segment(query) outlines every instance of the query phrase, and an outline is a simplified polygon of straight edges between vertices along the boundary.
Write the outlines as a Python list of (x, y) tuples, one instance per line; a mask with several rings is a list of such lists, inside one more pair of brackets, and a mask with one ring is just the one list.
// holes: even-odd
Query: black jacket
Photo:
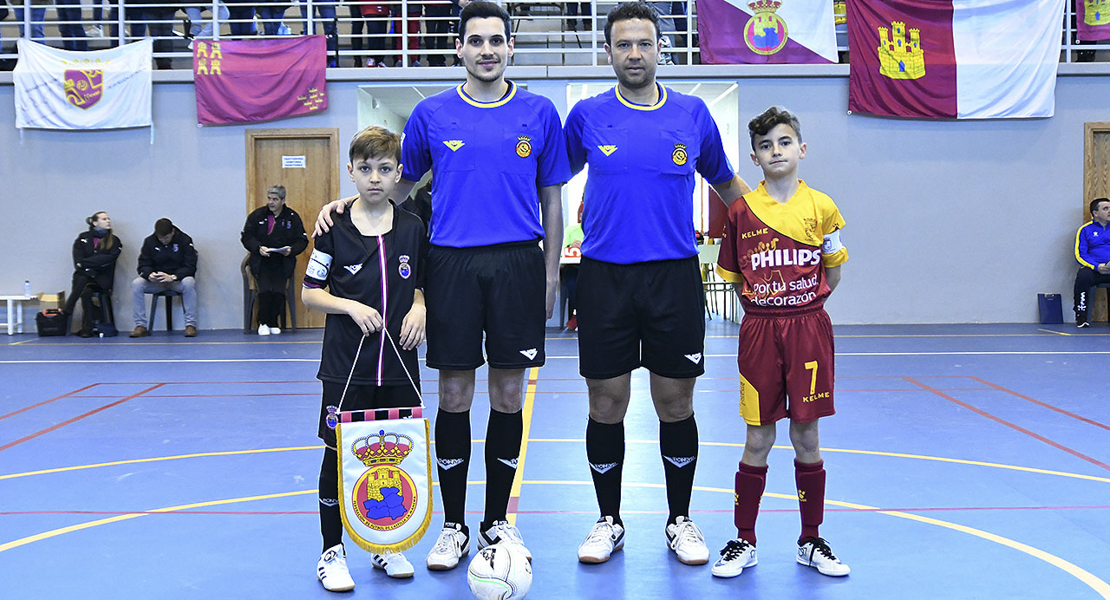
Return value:
[[(247, 218), (241, 236), (241, 242), (249, 253), (249, 266), (253, 276), (258, 277), (263, 262), (282, 265), (286, 278), (292, 276), (296, 263), (296, 257), (307, 248), (308, 239), (299, 215), (288, 206), (284, 206), (282, 211), (275, 219), (273, 231), (268, 233), (267, 217), (272, 214), (267, 206), (255, 210)], [(270, 257), (264, 257), (259, 254), (259, 247), (279, 248), (289, 245), (292, 251), (288, 257), (272, 253)]]
[(111, 248), (104, 250), (103, 245), (94, 243), (94, 235), (91, 230), (81, 233), (76, 239), (72, 248), (72, 256), (76, 274), (82, 274), (94, 280), (97, 286), (106, 291), (112, 290), (114, 286), (114, 275), (116, 263), (122, 249), (122, 244), (118, 237), (112, 235), (113, 243)]
[(138, 275), (147, 280), (152, 272), (162, 272), (176, 276), (179, 281), (186, 277), (195, 276), (197, 264), (197, 253), (194, 247), (191, 237), (175, 227), (173, 236), (169, 243), (164, 245), (160, 243), (156, 235), (152, 234), (144, 240), (138, 261)]

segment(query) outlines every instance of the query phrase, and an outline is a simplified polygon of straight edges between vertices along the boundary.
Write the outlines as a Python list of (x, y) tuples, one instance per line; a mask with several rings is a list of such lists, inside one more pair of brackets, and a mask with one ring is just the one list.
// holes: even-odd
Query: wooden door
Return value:
[[(1085, 126), (1084, 195), (1081, 210), (1084, 218), (1076, 227), (1091, 220), (1089, 205), (1090, 201), (1099, 197), (1110, 197), (1110, 122), (1087, 122)], [(1107, 303), (1103, 294), (1096, 293), (1094, 298), (1089, 299), (1089, 317), (1091, 321), (1107, 321)]]
[[(282, 184), (286, 189), (286, 204), (300, 215), (310, 236), (316, 216), (323, 205), (340, 196), (340, 157), (338, 128), (322, 129), (249, 129), (245, 130), (246, 144), (246, 214), (265, 204), (267, 188)], [(324, 327), (325, 314), (306, 310), (300, 299), (300, 286), (295, 284), (298, 327)], [(312, 246), (311, 241), (308, 249), (298, 257), (294, 281), (298, 282), (302, 280)]]

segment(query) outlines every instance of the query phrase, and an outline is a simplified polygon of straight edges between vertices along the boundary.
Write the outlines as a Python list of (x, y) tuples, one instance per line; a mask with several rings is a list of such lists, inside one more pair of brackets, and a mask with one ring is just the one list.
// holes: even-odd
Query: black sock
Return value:
[(692, 415), (685, 420), (673, 423), (660, 422), (659, 434), (661, 455), (663, 459), (668, 503), (670, 512), (669, 523), (674, 523), (678, 516), (688, 516), (698, 452), (698, 433), (695, 419)]
[(589, 418), (586, 431), (586, 450), (601, 516), (611, 516), (616, 524), (623, 524), (619, 512), (621, 501), (621, 486), (625, 447), (625, 432), (623, 422), (605, 425)]
[(342, 542), (343, 528), (338, 497), (340, 491), (338, 487), (338, 460), (336, 450), (325, 448), (319, 476), (319, 505), (320, 527), (323, 540), (323, 547), (322, 552)]
[(481, 525), (482, 532), (489, 528), (493, 522), (507, 520), (507, 506), (511, 493), (522, 442), (523, 428), (522, 410), (512, 413), (504, 413), (491, 409), (487, 429), (485, 451), (486, 485), (484, 520)]
[(437, 411), (434, 434), (438, 474), (445, 521), (464, 525), (466, 488), (469, 463), (471, 454), (471, 432), (469, 411), (458, 413), (449, 413), (441, 409)]

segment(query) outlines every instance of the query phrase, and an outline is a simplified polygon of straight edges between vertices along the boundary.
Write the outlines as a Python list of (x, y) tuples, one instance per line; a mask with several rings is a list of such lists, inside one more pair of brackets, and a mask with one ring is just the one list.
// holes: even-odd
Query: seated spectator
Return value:
[(148, 335), (145, 294), (170, 290), (181, 293), (186, 326), (185, 337), (195, 337), (197, 333), (197, 303), (195, 287), (195, 276), (197, 264), (197, 254), (190, 236), (176, 228), (169, 219), (163, 218), (156, 221), (154, 234), (144, 240), (138, 261), (138, 277), (131, 282), (135, 327), (129, 336), (134, 338)]
[[(120, 240), (112, 233), (110, 216), (106, 212), (101, 211), (86, 219), (88, 230), (77, 237), (72, 248), (72, 254), (75, 270), (72, 277), (72, 291), (62, 311), (68, 316), (72, 315), (78, 299), (82, 302), (83, 312), (83, 324), (79, 334), (83, 338), (92, 337), (93, 312), (91, 299), (94, 292), (99, 292), (105, 296), (110, 296), (114, 286), (114, 274), (117, 261), (123, 246)], [(114, 322), (114, 318), (111, 314), (103, 316), (105, 321)]]
[(1110, 198), (1097, 198), (1091, 202), (1089, 206), (1092, 220), (1080, 227), (1076, 234), (1075, 255), (1081, 266), (1076, 277), (1074, 289), (1074, 308), (1077, 327), (1083, 328), (1089, 326), (1089, 301), (1088, 294), (1091, 287), (1097, 284), (1110, 283), (1110, 207)]
[(284, 186), (278, 185), (268, 188), (266, 205), (254, 211), (247, 217), (241, 236), (241, 242), (250, 254), (249, 268), (257, 283), (259, 303), (258, 314), (258, 335), (280, 334), (279, 319), (284, 313), (287, 285), (294, 272), (297, 256), (307, 248), (308, 241), (301, 219), (297, 213), (285, 205), (286, 190)]

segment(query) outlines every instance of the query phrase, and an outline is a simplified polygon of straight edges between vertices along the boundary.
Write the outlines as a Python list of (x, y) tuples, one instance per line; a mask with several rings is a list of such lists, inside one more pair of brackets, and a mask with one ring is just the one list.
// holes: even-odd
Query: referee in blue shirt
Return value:
[[(466, 484), (471, 451), (470, 409), (473, 402), (476, 369), (488, 360), (490, 409), (485, 446), (485, 511), (478, 535), (478, 548), (499, 542), (524, 544), (519, 530), (507, 522), (507, 508), (523, 435), (522, 400), (524, 370), (544, 364), (545, 322), (553, 313), (563, 230), (560, 187), (571, 177), (559, 114), (550, 99), (527, 92), (503, 76), (513, 50), (509, 13), (492, 2), (474, 1), (462, 10), (456, 49), (468, 75), (465, 83), (419, 102), (405, 126), (402, 150), (403, 171), (396, 198), (404, 198), (429, 169), (433, 174), (429, 251), (426, 263), (427, 365), (439, 370), (439, 401), (434, 436), (445, 524), (425, 563), (432, 570), (452, 570), (469, 551), (470, 535), (464, 521)], [(332, 209), (342, 210), (337, 202), (321, 211), (325, 223)]]
[(670, 514), (664, 531), (669, 545), (683, 564), (705, 564), (709, 557), (702, 533), (688, 515), (698, 449), (698, 437), (692, 402), (695, 379), (703, 373), (704, 303), (693, 223), (695, 172), (700, 173), (728, 204), (750, 190), (728, 162), (716, 124), (702, 99), (678, 93), (656, 82), (655, 75), (660, 43), (658, 16), (649, 4), (630, 2), (610, 10), (605, 27), (606, 51), (619, 83), (615, 88), (573, 106), (564, 129), (573, 173), (590, 164), (584, 199), (582, 258), (577, 286), (580, 372), (588, 384), (590, 411), (586, 432), (586, 448), (601, 516), (577, 552), (581, 562), (602, 563), (623, 546), (625, 529), (620, 516), (621, 478), (625, 450), (623, 421), (630, 401), (631, 372), (642, 366), (650, 371), (650, 393), (660, 421), (659, 432)]

